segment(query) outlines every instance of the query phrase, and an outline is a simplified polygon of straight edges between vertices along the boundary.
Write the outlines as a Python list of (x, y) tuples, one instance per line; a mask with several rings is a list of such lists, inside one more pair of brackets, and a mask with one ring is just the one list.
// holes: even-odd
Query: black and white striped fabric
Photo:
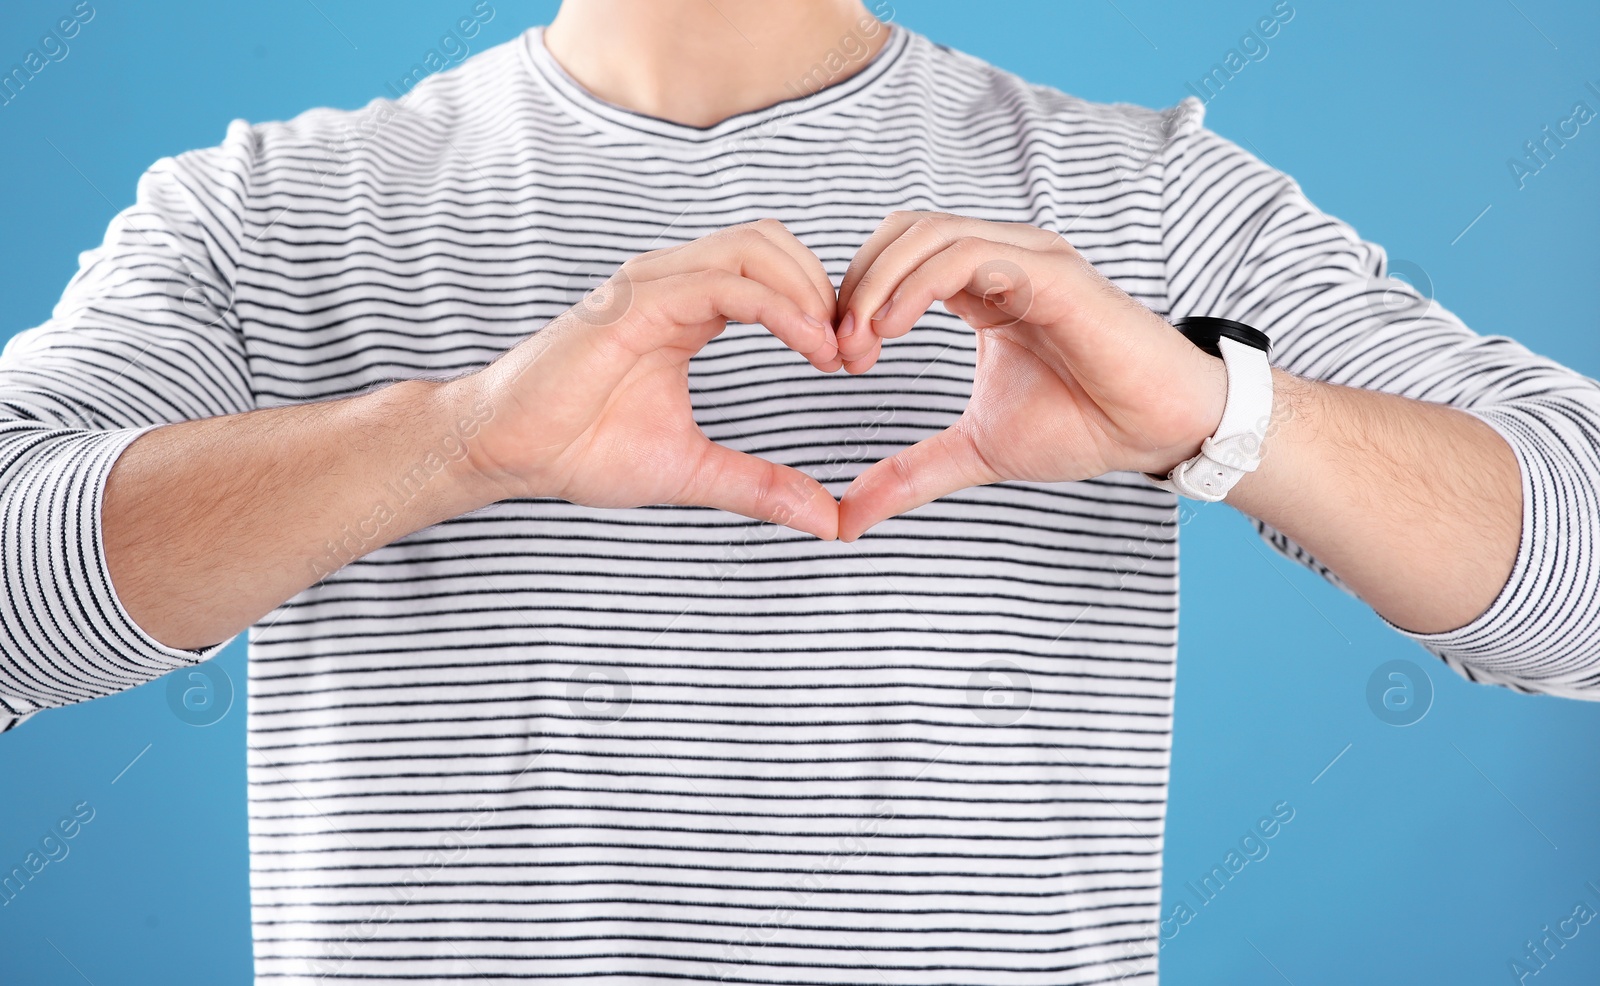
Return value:
[[(699, 508), (600, 510), (541, 500), (504, 502), (412, 535), (326, 577), (251, 631), (248, 692), (250, 831), (257, 974), (261, 982), (712, 981), (759, 984), (1154, 983), (1176, 638), (1176, 500), (1132, 474), (1064, 485), (1009, 483), (948, 496), (845, 546)], [(941, 210), (1056, 229), (1134, 297), (1161, 313), (1230, 316), (1270, 330), (1279, 362), (1297, 373), (1471, 408), (1513, 442), (1525, 473), (1526, 523), (1514, 577), (1492, 610), (1466, 628), (1420, 641), (1475, 680), (1588, 698), (1597, 688), (1600, 386), (1503, 338), (1480, 337), (1385, 273), (1384, 253), (1312, 206), (1293, 182), (1204, 128), (1193, 99), (1167, 112), (1084, 103), (897, 29), (874, 62), (836, 85), (700, 130), (604, 105), (562, 73), (534, 31), (421, 83), (400, 101), (230, 130), (223, 146), (159, 161), (73, 281), (50, 322), (15, 339), (0, 363), (0, 509), (3, 513), (0, 697), (8, 726), (41, 709), (108, 694), (209, 656), (159, 646), (126, 617), (107, 577), (98, 529), (101, 488), (118, 451), (156, 424), (352, 395), (397, 379), (470, 372), (555, 317), (628, 256), (761, 217), (782, 219), (839, 279), (854, 251), (892, 209)], [(953, 422), (971, 392), (973, 333), (937, 307), (866, 376), (820, 375), (758, 327), (732, 326), (693, 362), (696, 414), (712, 439), (810, 471), (837, 494), (868, 463)], [(1267, 530), (1276, 547), (1315, 567), (1316, 561)]]

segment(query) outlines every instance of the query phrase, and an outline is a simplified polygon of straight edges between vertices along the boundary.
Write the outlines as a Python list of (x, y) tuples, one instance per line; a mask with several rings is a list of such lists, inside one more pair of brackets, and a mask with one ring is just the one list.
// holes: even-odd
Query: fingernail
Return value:
[(855, 331), (856, 325), (856, 321), (853, 312), (846, 315), (839, 326), (836, 333), (837, 338), (841, 340), (847, 338)]
[(888, 300), (872, 317), (872, 321), (880, 321), (887, 317), (890, 313), (898, 296), (898, 292)]
[(808, 313), (803, 313), (804, 321), (810, 326), (817, 329), (821, 329), (825, 328), (824, 323), (815, 317)]

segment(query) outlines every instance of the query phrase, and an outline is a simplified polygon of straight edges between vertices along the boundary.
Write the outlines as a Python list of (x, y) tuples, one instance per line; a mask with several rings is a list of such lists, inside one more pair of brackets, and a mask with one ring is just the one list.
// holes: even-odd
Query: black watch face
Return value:
[(1264, 353), (1270, 353), (1270, 339), (1266, 334), (1246, 324), (1228, 319), (1204, 316), (1188, 316), (1177, 320), (1172, 324), (1183, 334), (1203, 350), (1214, 356), (1221, 357), (1219, 343), (1220, 338), (1229, 338), (1257, 349)]

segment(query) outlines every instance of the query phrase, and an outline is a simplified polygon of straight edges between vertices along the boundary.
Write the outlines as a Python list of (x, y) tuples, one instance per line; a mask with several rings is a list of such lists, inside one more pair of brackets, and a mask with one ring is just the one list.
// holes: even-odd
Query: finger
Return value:
[(882, 251), (919, 220), (933, 214), (919, 211), (898, 211), (890, 214), (856, 252), (841, 282), (838, 293), (838, 310), (841, 320), (849, 305), (849, 301), (862, 278)]
[[(823, 304), (822, 318), (828, 326), (830, 340), (837, 355), (838, 340), (833, 326), (837, 303), (837, 294), (819, 258), (795, 236), (784, 224), (774, 219), (757, 221), (752, 226), (793, 259), (803, 274), (809, 278)], [(836, 355), (830, 358), (817, 354), (808, 358), (820, 370), (831, 373), (842, 367), (842, 359)]]
[(841, 291), (839, 310), (842, 323), (847, 319), (855, 326), (872, 328), (871, 335), (843, 334), (840, 340), (841, 356), (848, 364), (866, 354), (869, 339), (892, 338), (905, 333), (926, 310), (908, 302), (896, 313), (897, 295), (902, 280), (927, 260), (963, 238), (976, 237), (1034, 252), (1072, 252), (1069, 244), (1059, 235), (1028, 224), (1001, 223), (939, 213), (920, 213), (907, 225), (905, 217), (898, 218), (893, 226), (886, 222), (887, 233), (899, 232), (892, 238), (875, 236), (858, 253)]
[(881, 354), (881, 343), (874, 337), (870, 346), (862, 356), (849, 361), (842, 361), (843, 366), (847, 373), (857, 375), (867, 372), (877, 361)]
[(792, 297), (760, 281), (716, 268), (660, 278), (638, 286), (633, 304), (647, 317), (622, 319), (614, 325), (621, 344), (639, 356), (667, 345), (678, 345), (696, 351), (723, 331), (728, 320), (764, 326), (788, 347), (808, 357), (832, 358), (835, 352), (826, 324), (799, 306)]
[[(718, 269), (757, 280), (785, 294), (825, 326), (826, 343), (805, 353), (814, 364), (830, 372), (838, 367), (833, 358), (837, 348), (832, 327), (835, 298), (819, 262), (775, 220), (728, 228), (695, 241), (673, 253), (636, 259), (627, 272), (635, 284), (705, 269)], [(810, 261), (813, 269), (808, 269), (802, 258)]]
[(905, 333), (936, 299), (974, 328), (982, 329), (1026, 323), (1041, 327), (1051, 345), (1029, 347), (1058, 373), (1072, 376), (1103, 409), (1149, 400), (1129, 395), (1149, 395), (1150, 366), (1172, 365), (1172, 352), (1189, 355), (1165, 321), (1122, 291), (1073, 249), (1042, 251), (976, 237), (963, 237), (926, 261), (902, 281), (890, 312), (880, 322), (880, 329), (888, 338)]
[(817, 259), (777, 221), (771, 220), (731, 228), (703, 239), (700, 249), (692, 251), (683, 259), (687, 262), (700, 262), (707, 255), (723, 269), (758, 280), (788, 295), (815, 317), (831, 326), (836, 298)]
[(841, 320), (847, 310), (859, 309), (870, 318), (878, 306), (869, 306), (866, 302), (854, 303), (861, 284), (891, 246), (926, 255), (962, 236), (976, 235), (995, 241), (1036, 251), (1071, 250), (1070, 244), (1059, 234), (1029, 224), (990, 221), (944, 213), (926, 212), (897, 212), (890, 216), (857, 252), (840, 286), (838, 312)]
[(837, 294), (821, 261), (812, 250), (807, 247), (781, 222), (775, 219), (767, 219), (750, 224), (758, 231), (795, 260), (803, 272), (810, 280), (823, 303), (825, 314), (824, 320), (832, 324), (837, 303)]
[[(866, 244), (856, 259), (864, 264), (852, 285), (848, 299), (841, 298), (840, 309), (855, 331), (843, 335), (839, 342), (846, 366), (871, 364), (875, 359), (866, 359), (883, 338), (892, 338), (884, 332), (888, 326), (906, 324), (903, 320), (886, 323), (883, 317), (893, 311), (890, 302), (901, 279), (923, 261), (945, 247), (963, 232), (982, 228), (986, 223), (942, 213), (913, 213), (897, 218), (893, 226), (886, 222), (890, 230), (898, 229), (898, 234), (870, 244), (873, 251), (869, 258), (860, 256), (869, 249)], [(926, 308), (915, 313), (919, 318)]]
[[(976, 292), (956, 290), (936, 299), (944, 302), (948, 310), (975, 327), (990, 327), (1018, 322), (1032, 305), (1031, 280), (1021, 266), (1003, 258), (1014, 253), (1011, 247), (1001, 250), (997, 246), (989, 260), (978, 262), (967, 285)], [(896, 318), (883, 318), (874, 323), (874, 331), (863, 334), (867, 344), (852, 343), (848, 335), (841, 335), (841, 356), (845, 370), (852, 374), (864, 373), (874, 365), (881, 354), (881, 339), (897, 337), (909, 330), (927, 309), (932, 300), (922, 302), (907, 295), (900, 310), (895, 312), (891, 304), (889, 313)], [(1002, 302), (1016, 307), (1016, 314), (1010, 314), (996, 307)], [(846, 313), (847, 323), (854, 323), (857, 317), (852, 313)], [(895, 294), (903, 292), (906, 281), (902, 281)]]
[(797, 470), (708, 441), (688, 483), (673, 502), (711, 507), (791, 528), (827, 540), (835, 540), (838, 533), (838, 505), (831, 495), (814, 479)]
[(1047, 318), (1058, 281), (1074, 276), (1063, 255), (1037, 252), (974, 236), (962, 236), (921, 260), (917, 267), (903, 273), (875, 323), (875, 332), (885, 338), (895, 338), (907, 332), (934, 302), (960, 298), (952, 311), (977, 329)]
[(920, 223), (930, 225), (939, 221), (935, 213), (901, 211), (890, 214), (861, 247), (853, 258), (841, 282), (839, 294), (837, 339), (841, 357), (848, 372), (855, 373), (862, 372), (876, 361), (874, 353), (879, 341), (869, 318), (876, 309), (861, 314), (851, 303), (880, 256)]
[(679, 261), (683, 263), (710, 263), (723, 269), (764, 283), (792, 299), (813, 318), (823, 324), (826, 344), (802, 353), (820, 370), (831, 372), (838, 369), (837, 343), (832, 324), (836, 298), (819, 261), (776, 220), (766, 220), (726, 230), (705, 238)]
[(838, 536), (842, 541), (853, 541), (879, 522), (968, 487), (996, 482), (1001, 479), (983, 460), (962, 424), (958, 424), (872, 465), (853, 481), (840, 501)]

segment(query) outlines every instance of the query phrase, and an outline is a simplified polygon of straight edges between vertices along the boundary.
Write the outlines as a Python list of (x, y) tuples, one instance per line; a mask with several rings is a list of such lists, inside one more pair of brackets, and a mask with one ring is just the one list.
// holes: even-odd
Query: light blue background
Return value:
[[(1163, 951), (1164, 981), (1173, 984), (1507, 983), (1523, 942), (1570, 912), (1600, 875), (1600, 707), (1469, 685), (1315, 577), (1266, 552), (1237, 514), (1209, 507), (1184, 532), (1183, 630), (1164, 913), (1185, 899), (1200, 912)], [(1314, 201), (1428, 276), (1437, 298), (1481, 332), (1506, 333), (1591, 375), (1600, 374), (1596, 288), (1600, 256), (1600, 125), (1590, 125), (1520, 191), (1506, 162), (1581, 99), (1600, 111), (1600, 6), (1589, 0), (1467, 0), (1459, 3), (1295, 0), (1296, 17), (1210, 105), (1208, 124), (1296, 177)], [(49, 66), (0, 117), (0, 339), (44, 319), (84, 249), (98, 242), (112, 213), (131, 202), (137, 175), (157, 157), (218, 142), (230, 118), (283, 119), (315, 104), (352, 108), (384, 93), (472, 2), (316, 0), (232, 4), (105, 0), (63, 61)], [(165, 682), (41, 716), (0, 740), (0, 870), (19, 863), (57, 817), (86, 799), (98, 812), (70, 849), (0, 914), (0, 982), (242, 984), (250, 977), (241, 642), (217, 658), (241, 691), (233, 711), (212, 727), (189, 726), (168, 710)], [(1272, 7), (1271, 0), (953, 3), (894, 0), (896, 21), (1032, 79), (1094, 99), (1170, 105)], [(1429, 715), (1406, 729), (1379, 722), (1364, 697), (1369, 674), (1397, 657), (1426, 666), (1437, 694)], [(1218, 863), (1254, 820), (1285, 799), (1296, 817), (1212, 904), (1200, 908), (1184, 886)], [(6, 0), (0, 11), (0, 68), (20, 59), (72, 0)], [(1600, 921), (1593, 922), (1530, 982), (1543, 986), (1600, 982)], [(501, 2), (479, 48), (550, 17), (553, 2)]]

